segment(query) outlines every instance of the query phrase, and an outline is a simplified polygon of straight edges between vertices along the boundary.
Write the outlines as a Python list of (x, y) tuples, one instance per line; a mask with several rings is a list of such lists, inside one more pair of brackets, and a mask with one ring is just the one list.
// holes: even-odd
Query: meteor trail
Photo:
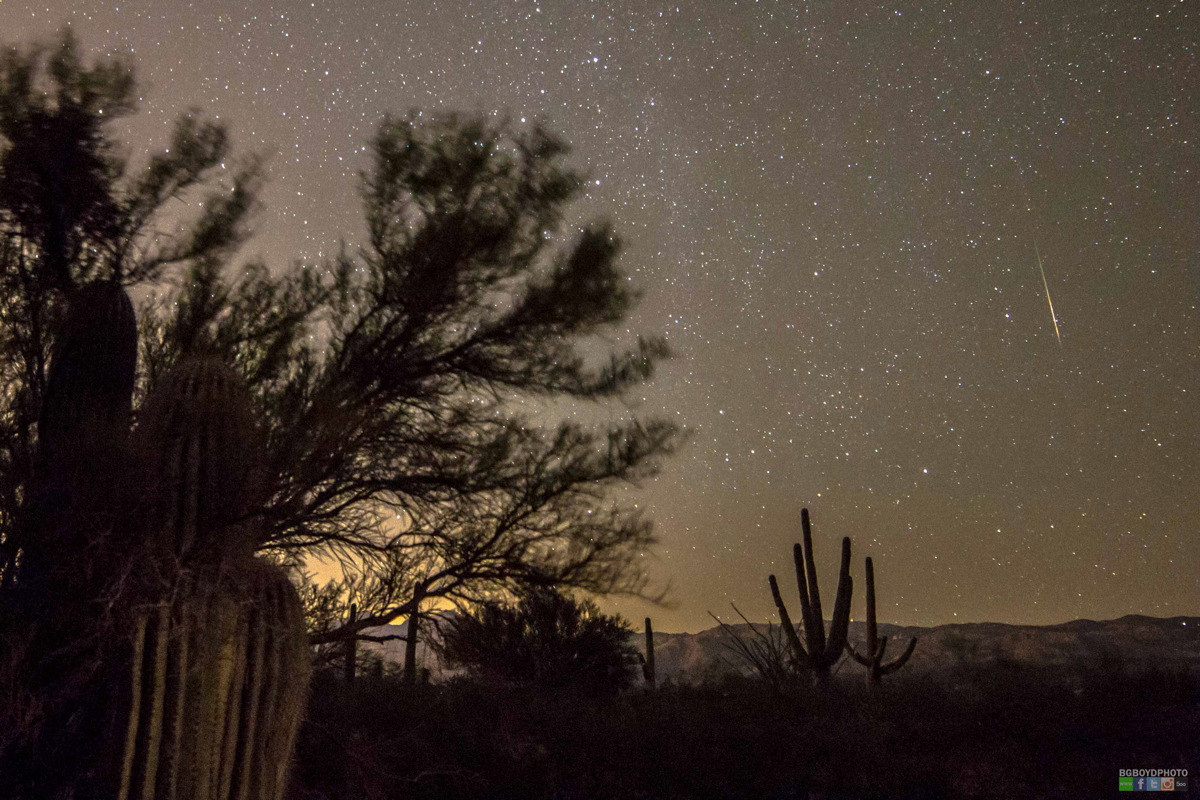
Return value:
[(1041, 278), (1045, 292), (1057, 340), (1061, 348), (1061, 337), (1055, 313), (1050, 295), (1041, 257), (1035, 241), (1035, 253)]

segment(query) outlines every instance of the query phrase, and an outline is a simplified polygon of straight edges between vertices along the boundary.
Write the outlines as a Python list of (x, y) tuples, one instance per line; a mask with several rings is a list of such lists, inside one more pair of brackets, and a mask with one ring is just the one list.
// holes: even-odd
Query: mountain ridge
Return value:
[[(888, 654), (901, 652), (909, 637), (916, 636), (919, 642), (903, 674), (952, 676), (999, 665), (1014, 670), (1048, 669), (1062, 674), (1071, 683), (1098, 672), (1151, 671), (1200, 674), (1200, 616), (1153, 617), (1134, 613), (1113, 620), (1080, 619), (1049, 625), (1025, 625), (991, 622), (947, 623), (935, 626), (908, 626), (879, 623), (879, 636), (890, 636)], [(657, 670), (660, 679), (688, 683), (735, 673), (749, 672), (730, 648), (729, 636), (754, 637), (749, 623), (717, 625), (697, 633), (654, 632)], [(363, 650), (374, 653), (386, 663), (403, 663), (404, 642), (399, 640), (382, 643), (363, 643)], [(430, 667), (434, 678), (445, 674), (433, 653), (425, 646), (419, 647), (418, 662)], [(848, 639), (857, 646), (865, 637), (865, 621), (851, 621)], [(405, 624), (384, 626), (371, 631), (373, 635), (404, 635)], [(631, 643), (642, 652), (645, 638), (640, 631), (631, 631)], [(766, 635), (768, 623), (755, 623), (754, 628)], [(858, 675), (858, 666), (848, 663), (842, 669)], [(770, 627), (778, 636), (781, 632), (777, 623)]]
[[(906, 626), (880, 622), (878, 635), (890, 637), (888, 653), (899, 653), (909, 637), (916, 636), (919, 642), (905, 670), (914, 673), (950, 673), (1001, 664), (1018, 668), (1046, 667), (1078, 673), (1106, 670), (1135, 670), (1195, 671), (1200, 669), (1200, 617), (1180, 616), (1161, 618), (1133, 614), (1106, 621), (1081, 619), (1044, 626), (989, 622), (948, 623), (935, 626)], [(656, 661), (663, 676), (686, 680), (743, 670), (729, 647), (729, 636), (754, 637), (749, 623), (727, 624), (694, 634), (655, 634)], [(865, 638), (865, 621), (851, 621), (848, 640), (856, 645)], [(755, 623), (754, 628), (766, 635), (769, 625)], [(778, 623), (771, 627), (779, 634)]]

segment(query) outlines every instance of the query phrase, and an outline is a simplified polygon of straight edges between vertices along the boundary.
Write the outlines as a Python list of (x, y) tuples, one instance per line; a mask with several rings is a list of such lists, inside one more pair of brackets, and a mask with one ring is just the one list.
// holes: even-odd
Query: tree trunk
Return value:
[[(357, 647), (357, 641), (356, 637), (352, 635), (343, 644), (344, 649), (343, 658), (344, 679), (348, 683), (354, 682), (356, 675)], [(350, 607), (349, 616), (349, 622), (353, 623), (357, 617), (357, 605), (352, 603)]]
[(403, 679), (407, 685), (415, 686), (417, 682), (416, 650), (419, 637), (420, 621), (420, 604), (424, 596), (423, 588), (419, 587), (414, 592), (413, 609), (408, 618)]

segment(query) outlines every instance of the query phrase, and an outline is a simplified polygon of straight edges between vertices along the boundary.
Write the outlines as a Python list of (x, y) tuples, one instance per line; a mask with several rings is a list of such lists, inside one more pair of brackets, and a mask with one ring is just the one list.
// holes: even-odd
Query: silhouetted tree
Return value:
[[(580, 176), (563, 165), (566, 146), (546, 130), (475, 117), (385, 119), (371, 142), (372, 164), (361, 178), (368, 239), (324, 264), (304, 264), (275, 275), (260, 263), (229, 271), (228, 260), (245, 237), (262, 171), (258, 158), (231, 169), (225, 128), (191, 113), (179, 120), (169, 147), (134, 169), (110, 137), (109, 121), (135, 111), (133, 71), (127, 61), (107, 59), (85, 68), (68, 33), (55, 46), (8, 52), (0, 66), (0, 380), (0, 569), (7, 584), (14, 580), (50, 339), (66, 302), (81, 285), (104, 278), (149, 291), (140, 309), (139, 398), (185, 355), (217, 355), (246, 375), (267, 433), (269, 501), (261, 511), (271, 533), (262, 548), (298, 563), (310, 555), (340, 560), (346, 577), (326, 596), (359, 604), (355, 620), (317, 626), (314, 642), (340, 640), (443, 601), (461, 602), (532, 586), (564, 585), (599, 592), (645, 592), (634, 558), (653, 541), (648, 522), (610, 500), (611, 490), (649, 476), (680, 439), (675, 423), (627, 419), (613, 426), (557, 421), (566, 403), (620, 400), (648, 380), (667, 350), (662, 340), (637, 338), (626, 351), (596, 359), (637, 298), (616, 263), (619, 242), (605, 224), (564, 231), (563, 213), (584, 186)], [(163, 206), (172, 198), (199, 209), (190, 222), (167, 230)]]
[(612, 692), (631, 685), (637, 663), (637, 652), (629, 640), (630, 628), (622, 618), (601, 614), (593, 601), (579, 600), (551, 589), (536, 589), (527, 594), (514, 606), (494, 602), (481, 604), (476, 613), (461, 614), (446, 625), (441, 644), (443, 657), (449, 666), (461, 666), (486, 679), (545, 688), (572, 688), (587, 691)]
[[(69, 300), (80, 287), (97, 280), (114, 280), (129, 285), (153, 283), (190, 264), (223, 260), (244, 240), (261, 173), (259, 160), (252, 159), (233, 169), (224, 168), (229, 146), (224, 128), (191, 112), (178, 120), (169, 146), (134, 170), (108, 133), (109, 125), (136, 110), (134, 75), (129, 61), (116, 57), (99, 60), (92, 68), (82, 65), (74, 37), (66, 30), (54, 45), (9, 50), (0, 57), (0, 582), (10, 583), (19, 548), (19, 519), (34, 466), (37, 421), (46, 387), (50, 344)], [(164, 210), (170, 200), (200, 201), (200, 210), (180, 224), (178, 206), (172, 210), (169, 229)]]
[[(113, 516), (107, 508), (87, 516), (73, 516), (104, 494), (112, 503), (129, 490), (119, 457), (103, 460), (100, 431), (127, 427), (137, 341), (128, 299), (111, 285), (137, 286), (167, 280), (196, 262), (225, 260), (244, 239), (261, 171), (257, 159), (226, 170), (228, 147), (225, 129), (190, 112), (177, 121), (168, 147), (134, 167), (110, 135), (111, 124), (136, 110), (135, 82), (129, 60), (109, 57), (86, 67), (71, 34), (65, 30), (55, 43), (0, 53), (0, 731), (0, 756), (16, 759), (0, 765), (0, 792), (18, 792), (23, 773), (60, 774), (66, 784), (98, 767), (95, 744), (103, 721), (78, 699), (106, 682), (107, 656), (129, 644), (113, 635), (112, 612), (125, 574), (102, 565), (112, 552)], [(78, 335), (117, 307), (108, 302), (118, 294), (128, 312), (128, 338)], [(97, 418), (95, 399), (125, 392), (124, 408), (111, 418)], [(58, 405), (44, 401), (55, 390), (50, 348), (57, 341), (54, 360), (75, 365), (57, 371), (59, 379), (81, 391), (57, 389)], [(73, 474), (88, 464), (104, 463), (106, 476)], [(67, 306), (76, 306), (75, 322), (64, 325)], [(61, 752), (71, 753), (74, 769), (63, 769)], [(120, 364), (113, 371), (88, 373), (104, 364)]]

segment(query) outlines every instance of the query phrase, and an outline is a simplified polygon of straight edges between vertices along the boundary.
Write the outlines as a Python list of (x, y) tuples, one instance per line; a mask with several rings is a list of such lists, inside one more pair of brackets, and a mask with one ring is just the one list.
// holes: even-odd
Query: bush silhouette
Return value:
[(469, 672), (486, 680), (545, 688), (569, 688), (588, 692), (611, 693), (631, 685), (637, 653), (629, 642), (630, 627), (622, 618), (601, 614), (593, 602), (574, 598), (550, 589), (532, 590), (515, 606), (492, 603), (483, 604), (476, 613), (459, 616), (447, 627), (442, 645), (444, 659), (452, 666), (466, 667)]

